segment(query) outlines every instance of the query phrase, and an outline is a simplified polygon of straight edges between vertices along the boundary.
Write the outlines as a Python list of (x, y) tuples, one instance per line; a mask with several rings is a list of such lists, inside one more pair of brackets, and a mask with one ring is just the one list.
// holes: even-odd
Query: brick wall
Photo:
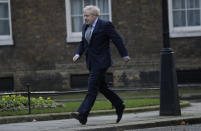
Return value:
[[(83, 57), (77, 64), (72, 63), (72, 58), (77, 47), (78, 43), (66, 43), (66, 23), (65, 0), (51, 0), (47, 1), (41, 0), (15, 0), (11, 1), (12, 13), (12, 22), (13, 30), (14, 46), (0, 46), (0, 77), (14, 77), (14, 90), (24, 90), (24, 83), (30, 82), (33, 87), (33, 90), (67, 90), (71, 89), (70, 82), (71, 75), (88, 74)], [(160, 65), (160, 52), (162, 48), (162, 28), (161, 0), (112, 0), (112, 21), (114, 25), (123, 38), (129, 53), (132, 59), (128, 64), (124, 63), (113, 44), (112, 45), (112, 56), (114, 60), (114, 66), (108, 70), (113, 74), (113, 83), (114, 87), (149, 87), (158, 86), (158, 73)], [(192, 69), (201, 67), (201, 52), (200, 37), (195, 38), (183, 38), (171, 39), (171, 46), (175, 52), (176, 58), (176, 65), (177, 69)]]

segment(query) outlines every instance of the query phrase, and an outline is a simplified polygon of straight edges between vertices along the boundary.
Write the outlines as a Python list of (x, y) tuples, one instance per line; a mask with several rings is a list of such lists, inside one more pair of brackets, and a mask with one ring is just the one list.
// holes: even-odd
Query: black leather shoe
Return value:
[(87, 117), (81, 115), (76, 113), (71, 113), (71, 117), (76, 119), (83, 125), (85, 125), (87, 122)]
[(117, 118), (116, 123), (119, 123), (120, 119), (121, 120), (123, 113), (123, 112), (125, 108), (125, 104), (123, 103), (120, 107), (116, 109)]

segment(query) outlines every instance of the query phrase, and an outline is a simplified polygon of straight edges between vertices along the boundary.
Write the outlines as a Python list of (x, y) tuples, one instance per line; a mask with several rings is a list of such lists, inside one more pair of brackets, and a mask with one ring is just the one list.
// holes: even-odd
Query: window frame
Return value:
[[(66, 10), (66, 29), (67, 31), (66, 42), (79, 42), (81, 41), (82, 33), (83, 32), (72, 32), (72, 24), (71, 21), (72, 21), (71, 17), (72, 19), (71, 14), (71, 6), (69, 5), (71, 5), (70, 1), (72, 0), (65, 0)], [(112, 9), (111, 4), (111, 0), (108, 0), (109, 14), (109, 20), (112, 21), (112, 16), (111, 9), (112, 11), (111, 7)]]
[(11, 16), (11, 7), (10, 0), (0, 0), (0, 3), (8, 3), (8, 14), (9, 24), (10, 34), (8, 35), (0, 35), (0, 46), (5, 45), (13, 45), (14, 43), (13, 44), (12, 31)]
[[(179, 27), (174, 27), (173, 24), (173, 12), (172, 1), (174, 0), (168, 0), (169, 17), (169, 33), (171, 38), (184, 37), (194, 37), (201, 36), (201, 25), (199, 26), (195, 26)], [(201, 0), (200, 2), (200, 10), (201, 8)], [(200, 19), (201, 17), (201, 12), (200, 14)]]

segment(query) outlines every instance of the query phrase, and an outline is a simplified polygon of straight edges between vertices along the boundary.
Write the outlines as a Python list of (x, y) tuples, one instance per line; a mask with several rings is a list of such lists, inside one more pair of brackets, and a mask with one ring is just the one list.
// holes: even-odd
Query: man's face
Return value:
[(94, 21), (96, 20), (97, 16), (91, 15), (91, 13), (87, 11), (86, 11), (83, 13), (84, 17), (85, 23), (90, 25), (93, 24)]

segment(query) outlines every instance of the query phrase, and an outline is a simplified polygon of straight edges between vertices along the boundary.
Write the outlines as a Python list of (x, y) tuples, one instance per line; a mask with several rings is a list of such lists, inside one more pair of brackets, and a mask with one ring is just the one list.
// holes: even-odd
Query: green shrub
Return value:
[[(27, 109), (28, 107), (28, 98), (21, 95), (4, 95), (6, 96), (1, 96), (0, 99), (0, 111), (15, 110), (20, 110)], [(49, 96), (47, 99), (42, 98), (44, 97), (39, 97), (37, 98), (31, 98), (31, 108), (53, 108), (58, 106), (58, 104), (52, 100), (51, 99)]]

